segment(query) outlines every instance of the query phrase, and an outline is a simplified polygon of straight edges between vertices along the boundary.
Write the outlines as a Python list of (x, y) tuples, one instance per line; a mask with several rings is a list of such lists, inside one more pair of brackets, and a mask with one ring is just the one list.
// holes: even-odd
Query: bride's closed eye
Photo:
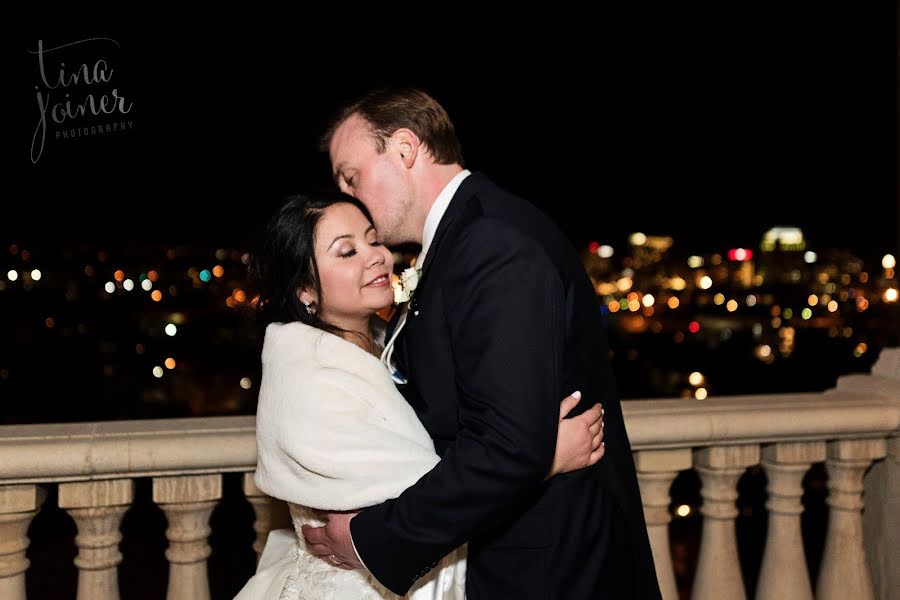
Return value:
[[(357, 254), (356, 249), (352, 248), (339, 253), (340, 258), (349, 258)], [(375, 240), (370, 242), (370, 246), (377, 247), (383, 246), (379, 240)]]

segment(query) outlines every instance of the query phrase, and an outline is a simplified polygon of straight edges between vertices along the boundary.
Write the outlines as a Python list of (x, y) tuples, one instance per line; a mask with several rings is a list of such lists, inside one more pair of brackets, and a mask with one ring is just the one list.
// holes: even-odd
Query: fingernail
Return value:
[(582, 394), (580, 391), (576, 391), (571, 394), (572, 398), (573, 397), (580, 400), (582, 398)]
[(605, 441), (602, 441), (601, 444), (601, 446), (605, 448)]

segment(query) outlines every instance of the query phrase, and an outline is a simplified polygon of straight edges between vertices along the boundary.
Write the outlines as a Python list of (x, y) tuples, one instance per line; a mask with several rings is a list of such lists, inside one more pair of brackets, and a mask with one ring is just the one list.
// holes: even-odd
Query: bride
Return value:
[[(295, 530), (276, 530), (270, 534), (256, 572), (235, 599), (311, 600), (338, 599), (356, 600), (398, 598), (364, 570), (352, 570), (333, 559), (322, 560), (310, 553), (301, 532), (301, 525), (323, 525), (317, 511), (353, 511), (393, 498), (430, 471), (439, 460), (428, 434), (378, 358), (384, 339), (384, 323), (375, 313), (392, 304), (393, 255), (380, 243), (366, 207), (350, 196), (335, 194), (316, 198), (294, 197), (287, 201), (269, 223), (263, 248), (254, 264), (261, 289), (259, 305), (267, 322), (262, 358), (263, 373), (257, 412), (257, 486), (269, 495), (287, 502)], [(575, 418), (562, 419), (581, 399), (577, 392), (561, 402), (557, 449), (549, 477), (595, 464), (603, 456), (601, 409), (598, 405)], [(417, 600), (462, 600), (465, 596), (466, 546), (451, 552), (405, 596)]]

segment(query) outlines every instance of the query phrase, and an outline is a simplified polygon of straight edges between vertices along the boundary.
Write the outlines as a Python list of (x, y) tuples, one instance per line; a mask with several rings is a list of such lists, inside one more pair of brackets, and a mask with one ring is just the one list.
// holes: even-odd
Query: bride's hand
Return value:
[(577, 405), (581, 398), (580, 392), (575, 392), (560, 403), (559, 423), (556, 448), (552, 468), (546, 479), (556, 475), (581, 469), (596, 464), (605, 454), (605, 444), (603, 440), (603, 410), (601, 405), (597, 404), (580, 415), (569, 419), (564, 419)]

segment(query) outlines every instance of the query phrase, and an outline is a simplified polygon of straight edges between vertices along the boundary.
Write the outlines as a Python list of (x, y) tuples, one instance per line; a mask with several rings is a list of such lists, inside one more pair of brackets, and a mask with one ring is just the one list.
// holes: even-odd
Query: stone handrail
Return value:
[(0, 427), (0, 484), (80, 481), (126, 477), (143, 477), (253, 471), (256, 463), (255, 416), (225, 416), (221, 417), (122, 421), (87, 423), (22, 425)]
[(897, 391), (893, 401), (890, 396), (861, 393), (856, 385), (871, 380), (872, 376), (854, 376), (841, 380), (841, 389), (817, 394), (755, 395), (735, 396), (701, 401), (691, 400), (647, 400), (623, 401), (623, 411), (633, 451), (643, 450), (790, 441), (853, 439), (884, 436), (900, 427), (900, 411), (896, 402)]
[[(633, 451), (658, 575), (665, 599), (677, 597), (668, 541), (668, 525), (671, 520), (669, 486), (680, 471), (696, 468), (703, 485), (703, 540), (692, 593), (695, 599), (717, 598), (744, 599), (745, 593), (737, 558), (734, 525), (737, 481), (746, 468), (761, 463), (768, 477), (770, 520), (757, 598), (812, 598), (799, 529), (803, 475), (813, 463), (825, 462), (829, 475), (830, 522), (816, 598), (900, 598), (900, 559), (894, 550), (900, 545), (900, 528), (894, 527), (900, 507), (900, 350), (885, 350), (871, 375), (854, 375), (841, 378), (836, 388), (823, 393), (741, 396), (702, 400), (647, 400), (622, 402)], [(209, 598), (206, 564), (209, 515), (221, 496), (221, 473), (244, 472), (244, 490), (256, 513), (257, 555), (271, 526), (275, 505), (252, 484), (256, 458), (254, 416), (11, 426), (0, 427), (0, 598), (25, 599), (27, 528), (45, 498), (44, 485), (59, 485), (59, 505), (70, 513), (78, 526), (79, 598), (118, 599), (119, 524), (133, 497), (134, 478), (153, 478), (153, 497), (169, 519), (169, 598)], [(874, 462), (865, 482), (866, 494), (877, 500), (862, 517), (863, 476)]]
[[(216, 417), (10, 426), (0, 427), (0, 484), (60, 482), (101, 479), (252, 471), (256, 465), (255, 416)], [(622, 402), (632, 448), (640, 450), (830, 439), (853, 439), (882, 436), (900, 427), (900, 411), (887, 395), (864, 394), (859, 387), (850, 392), (843, 388), (822, 394), (733, 396), (703, 401), (667, 400), (631, 400)], [(872, 377), (855, 375), (842, 379), (842, 385), (853, 386), (871, 383)]]

